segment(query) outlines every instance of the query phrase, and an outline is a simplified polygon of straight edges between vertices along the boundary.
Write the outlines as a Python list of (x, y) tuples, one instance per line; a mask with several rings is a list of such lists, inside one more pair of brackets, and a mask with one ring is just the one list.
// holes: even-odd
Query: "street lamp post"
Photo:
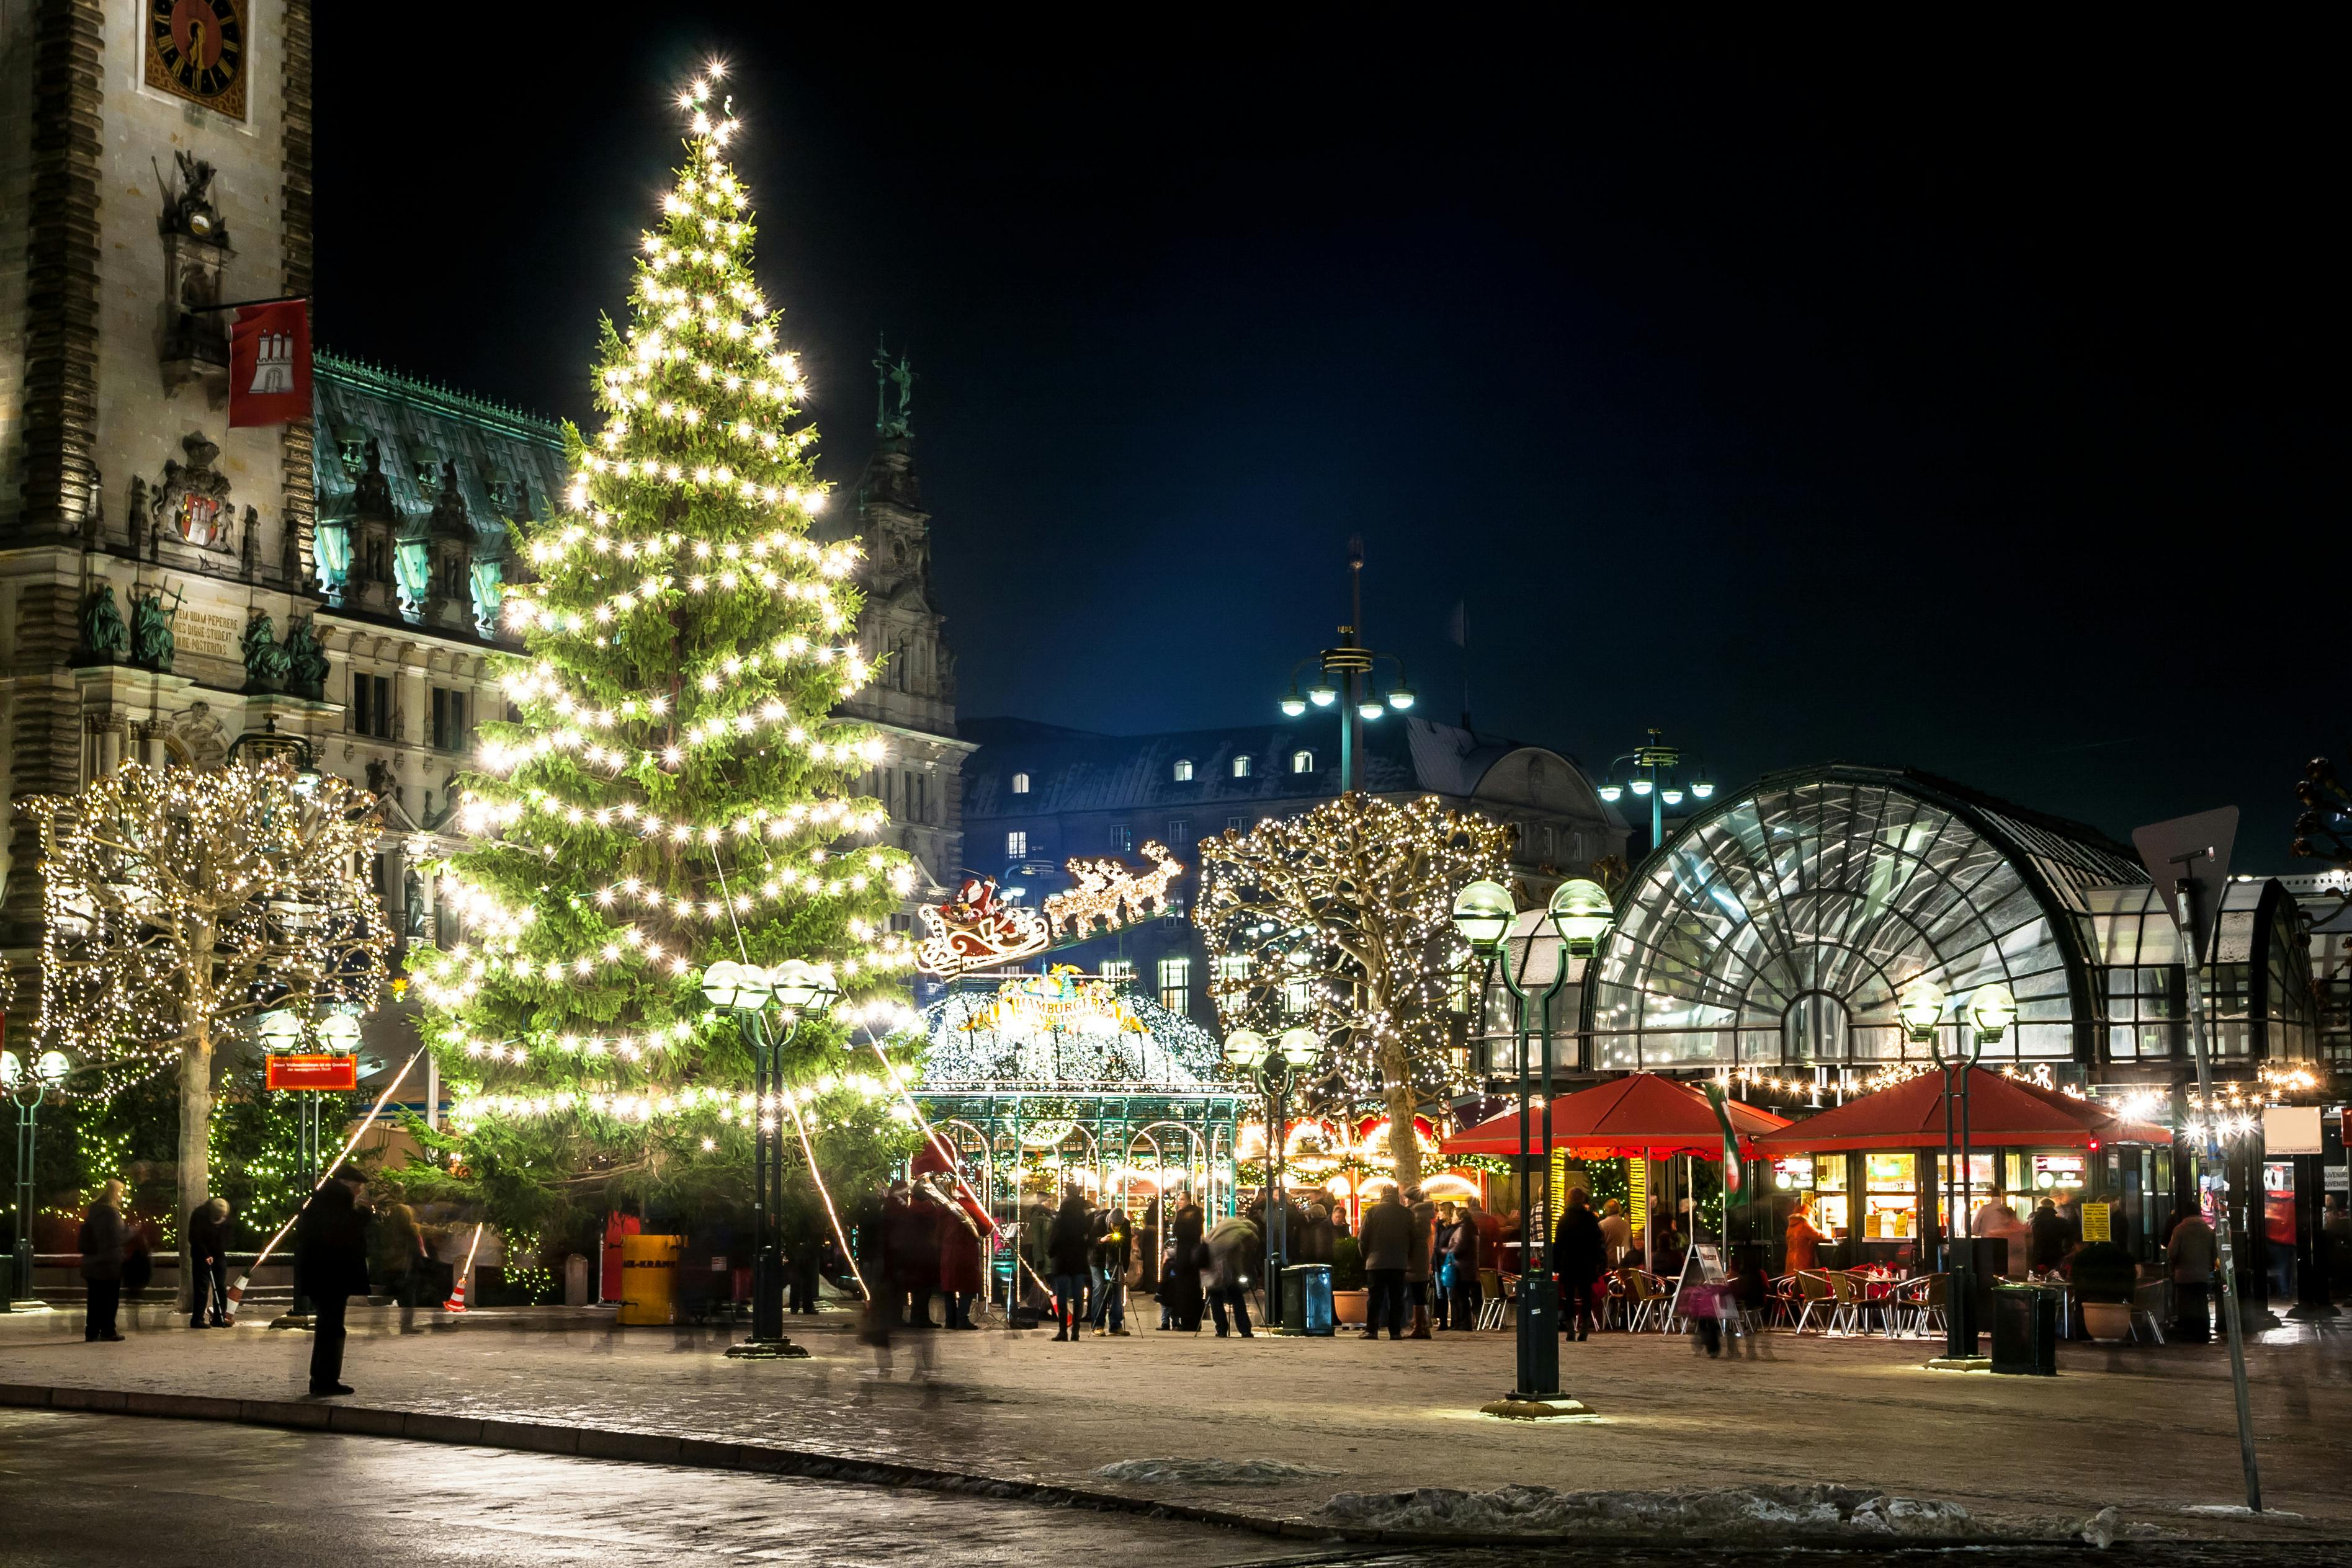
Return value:
[(70, 1070), (69, 1060), (61, 1052), (53, 1050), (43, 1053), (27, 1071), (14, 1051), (0, 1051), (0, 1085), (16, 1107), (16, 1177), (15, 1195), (16, 1233), (10, 1281), (0, 1293), (0, 1312), (46, 1310), (46, 1304), (32, 1294), (35, 1254), (32, 1228), (35, 1197), (35, 1158), (38, 1108), (48, 1091), (60, 1085)]
[[(1339, 628), (1339, 643), (1293, 665), (1290, 691), (1279, 702), (1286, 716), (1298, 717), (1313, 707), (1340, 706), (1340, 791), (1343, 796), (1363, 789), (1362, 724), (1379, 718), (1386, 710), (1408, 711), (1417, 696), (1407, 682), (1402, 662), (1392, 655), (1378, 653), (1361, 643), (1361, 577), (1363, 559), (1360, 539), (1350, 545), (1351, 621)], [(1372, 690), (1375, 662), (1385, 659), (1397, 666), (1396, 680), (1383, 698)], [(1301, 673), (1312, 664), (1319, 671), (1316, 681), (1302, 693), (1298, 683)]]
[(1927, 1045), (1944, 1077), (1946, 1135), (1943, 1191), (1943, 1233), (1948, 1286), (1946, 1294), (1947, 1360), (1975, 1358), (1978, 1347), (1970, 1204), (1971, 1130), (1969, 1124), (1970, 1074), (1986, 1046), (2000, 1040), (2016, 1016), (2016, 1003), (2009, 987), (1997, 983), (1981, 986), (1971, 995), (1965, 1019), (1956, 1020), (1956, 1031), (1948, 1036), (1942, 1027), (1947, 998), (1939, 985), (1923, 977), (1906, 984), (1898, 997), (1898, 1013), (1912, 1041)]
[[(745, 1359), (800, 1358), (809, 1354), (783, 1335), (783, 1279), (777, 1217), (782, 1201), (782, 1052), (794, 1038), (803, 1017), (827, 1011), (839, 994), (830, 971), (795, 958), (771, 969), (723, 959), (707, 967), (700, 985), (712, 1008), (733, 1014), (742, 1039), (752, 1053), (754, 1071), (754, 1236), (751, 1333), (748, 1341), (727, 1347), (728, 1356)], [(783, 1026), (781, 1037), (773, 1035), (767, 1009), (772, 1005), (780, 1009)]]
[(1246, 1029), (1234, 1031), (1225, 1042), (1228, 1061), (1250, 1072), (1254, 1083), (1264, 1096), (1266, 1132), (1265, 1189), (1267, 1198), (1265, 1313), (1270, 1332), (1278, 1332), (1283, 1322), (1280, 1294), (1283, 1271), (1287, 1263), (1286, 1194), (1283, 1184), (1286, 1165), (1286, 1099), (1301, 1071), (1313, 1062), (1319, 1051), (1319, 1041), (1312, 1030), (1301, 1027), (1284, 1031), (1277, 1041), (1270, 1042), (1260, 1033)]
[[(1612, 758), (1610, 773), (1596, 791), (1603, 801), (1615, 803), (1629, 787), (1635, 797), (1648, 800), (1651, 814), (1650, 848), (1654, 851), (1663, 842), (1664, 808), (1682, 804), (1685, 789), (1673, 773), (1682, 759), (1679, 749), (1662, 741), (1663, 730), (1654, 726), (1647, 729), (1648, 741), (1632, 752)], [(1703, 767), (1688, 785), (1688, 794), (1701, 800), (1709, 799), (1717, 787)], [(1614, 771), (1620, 764), (1629, 766), (1628, 784), (1617, 783)]]
[[(1563, 944), (1554, 977), (1542, 993), (1541, 1106), (1533, 1103), (1528, 1043), (1529, 990), (1514, 972), (1505, 946), (1517, 913), (1509, 891), (1495, 882), (1474, 882), (1456, 895), (1453, 914), (1455, 928), (1492, 972), (1498, 965), (1514, 1002), (1514, 1026), (1519, 1111), (1519, 1184), (1522, 1218), (1515, 1386), (1504, 1400), (1485, 1409), (1516, 1416), (1584, 1414), (1588, 1407), (1559, 1391), (1557, 1291), (1549, 1255), (1552, 1221), (1550, 1107), (1553, 1084), (1551, 1008), (1568, 978), (1571, 957), (1589, 957), (1614, 918), (1607, 894), (1598, 883), (1580, 877), (1559, 884), (1547, 912)], [(1540, 1139), (1534, 1137), (1529, 1118), (1538, 1113), (1542, 1119)], [(1543, 1176), (1542, 1201), (1537, 1202), (1538, 1169)]]

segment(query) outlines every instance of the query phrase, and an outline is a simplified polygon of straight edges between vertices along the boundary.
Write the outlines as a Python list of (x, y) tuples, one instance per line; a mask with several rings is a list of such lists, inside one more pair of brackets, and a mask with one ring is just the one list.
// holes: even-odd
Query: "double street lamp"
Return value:
[[(783, 1282), (778, 1220), (782, 1197), (782, 1118), (785, 1113), (782, 1056), (804, 1017), (824, 1014), (838, 998), (838, 988), (828, 968), (795, 958), (771, 968), (723, 959), (708, 967), (701, 979), (702, 992), (714, 1009), (733, 1014), (754, 1065), (754, 1253), (751, 1339), (727, 1348), (730, 1357), (761, 1359), (804, 1357), (809, 1354), (783, 1334)], [(768, 1010), (773, 1006), (783, 1023), (781, 1036), (774, 1033)]]
[[(1452, 915), (1456, 930), (1486, 964), (1489, 977), (1498, 966), (1514, 1002), (1514, 1030), (1519, 1115), (1518, 1173), (1522, 1222), (1515, 1386), (1506, 1399), (1486, 1410), (1517, 1416), (1586, 1414), (1587, 1407), (1559, 1391), (1558, 1298), (1549, 1256), (1552, 1221), (1550, 1103), (1553, 1098), (1552, 1004), (1568, 981), (1571, 958), (1590, 959), (1613, 922), (1613, 907), (1604, 888), (1588, 878), (1562, 882), (1550, 895), (1547, 915), (1563, 946), (1551, 983), (1541, 991), (1540, 1105), (1533, 1102), (1528, 1046), (1528, 1004), (1531, 995), (1505, 949), (1518, 911), (1508, 889), (1486, 880), (1468, 884), (1455, 898)], [(1531, 1115), (1542, 1118), (1539, 1138), (1532, 1136)]]
[[(1339, 629), (1339, 643), (1293, 665), (1290, 689), (1278, 705), (1286, 716), (1299, 717), (1311, 708), (1340, 707), (1340, 791), (1343, 796), (1362, 789), (1362, 723), (1378, 719), (1389, 709), (1402, 712), (1413, 706), (1417, 695), (1407, 682), (1402, 660), (1361, 645), (1361, 575), (1363, 565), (1360, 541), (1350, 543), (1351, 622)], [(1384, 696), (1374, 691), (1373, 671), (1381, 659), (1396, 664), (1396, 679)], [(1312, 685), (1301, 691), (1300, 674), (1312, 664), (1318, 670)]]
[[(1923, 976), (1906, 984), (1898, 995), (1897, 1011), (1913, 1043), (1928, 1045), (1934, 1061), (1944, 1075), (1946, 1134), (1943, 1229), (1948, 1281), (1946, 1309), (1948, 1358), (1974, 1358), (1978, 1347), (1971, 1218), (1969, 1076), (1986, 1046), (1998, 1042), (2016, 1019), (2017, 1004), (2009, 987), (1996, 982), (1979, 987), (1970, 995), (1966, 1019), (1955, 1031), (1941, 1028), (1948, 1000), (1940, 986)], [(1953, 1101), (1959, 1103), (1956, 1146)]]
[[(297, 1189), (305, 1200), (319, 1188), (326, 1174), (320, 1169), (323, 1134), (322, 1092), (318, 1088), (298, 1085), (286, 1090), (297, 1097), (298, 1130), (295, 1175)], [(268, 1056), (285, 1056), (301, 1051), (308, 1031), (301, 1017), (291, 1009), (279, 1009), (262, 1014), (255, 1025), (257, 1037)], [(362, 1027), (357, 1017), (340, 1011), (328, 1011), (315, 1022), (318, 1047), (333, 1057), (354, 1055), (361, 1045)], [(271, 1322), (272, 1328), (308, 1328), (310, 1324), (310, 1307), (297, 1270), (296, 1289), (289, 1311)]]
[(45, 1304), (33, 1296), (34, 1245), (32, 1231), (36, 1197), (34, 1168), (37, 1110), (48, 1092), (59, 1086), (72, 1069), (68, 1059), (59, 1051), (44, 1051), (28, 1068), (14, 1051), (0, 1051), (0, 1086), (16, 1107), (15, 1215), (15, 1242), (11, 1277), (0, 1292), (0, 1312), (45, 1309)]
[(1266, 1288), (1266, 1315), (1272, 1325), (1281, 1322), (1280, 1298), (1282, 1270), (1287, 1261), (1286, 1195), (1284, 1186), (1287, 1095), (1304, 1071), (1318, 1056), (1320, 1041), (1313, 1030), (1298, 1026), (1285, 1031), (1273, 1042), (1256, 1031), (1245, 1029), (1235, 1031), (1227, 1038), (1225, 1052), (1229, 1061), (1249, 1073), (1255, 1085), (1265, 1098)]

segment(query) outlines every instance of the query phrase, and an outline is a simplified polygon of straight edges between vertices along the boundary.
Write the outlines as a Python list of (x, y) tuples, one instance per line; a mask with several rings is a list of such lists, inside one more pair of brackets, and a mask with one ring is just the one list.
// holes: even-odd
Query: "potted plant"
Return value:
[(2092, 1339), (2105, 1343), (2121, 1343), (2131, 1338), (2131, 1315), (2137, 1281), (2137, 1266), (2126, 1249), (2110, 1240), (2087, 1244), (2075, 1253), (2070, 1265), (2070, 1281), (2075, 1300), (2082, 1305), (2085, 1331)]
[(1351, 1235), (1340, 1235), (1334, 1239), (1331, 1270), (1334, 1317), (1337, 1323), (1361, 1326), (1367, 1319), (1369, 1291), (1357, 1239)]

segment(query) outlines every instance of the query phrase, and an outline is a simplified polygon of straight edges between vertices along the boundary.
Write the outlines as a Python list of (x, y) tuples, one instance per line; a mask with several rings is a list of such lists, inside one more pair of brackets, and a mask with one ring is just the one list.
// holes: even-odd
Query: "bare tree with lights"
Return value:
[[(178, 1067), (177, 1214), (184, 1215), (209, 1197), (208, 1155), (215, 1048), (238, 1020), (263, 1009), (307, 1010), (333, 1002), (373, 1007), (383, 977), (390, 933), (364, 866), (380, 830), (375, 796), (338, 778), (297, 774), (282, 761), (204, 771), (127, 766), (74, 796), (37, 796), (21, 802), (40, 822), (45, 887), (40, 1032), (45, 1040), (68, 1049), (108, 1092)], [(183, 1288), (192, 1279), (183, 1235)]]
[(1452, 998), (1468, 954), (1451, 924), (1452, 897), (1471, 881), (1505, 878), (1513, 829), (1477, 815), (1448, 810), (1435, 796), (1398, 803), (1358, 793), (1345, 796), (1297, 818), (1265, 821), (1246, 835), (1232, 831), (1202, 844), (1202, 893), (1193, 913), (1213, 958), (1212, 991), (1225, 1028), (1284, 1028), (1305, 1020), (1324, 1039), (1326, 1057), (1352, 1091), (1385, 1103), (1398, 1180), (1409, 1185), (1420, 1177), (1421, 1150), (1412, 1130), (1418, 1104), (1466, 1086), (1469, 1078), (1455, 1051)]

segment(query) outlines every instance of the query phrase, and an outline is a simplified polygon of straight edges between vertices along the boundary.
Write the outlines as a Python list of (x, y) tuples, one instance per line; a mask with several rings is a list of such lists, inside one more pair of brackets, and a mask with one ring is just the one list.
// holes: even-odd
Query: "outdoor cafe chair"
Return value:
[(1870, 1296), (1864, 1279), (1848, 1271), (1831, 1271), (1828, 1276), (1837, 1304), (1837, 1313), (1848, 1333), (1867, 1333), (1866, 1320), (1874, 1317), (1882, 1329), (1887, 1326), (1888, 1298)]
[[(1479, 1272), (1482, 1300), (1475, 1324), (1475, 1330), (1500, 1332), (1506, 1327), (1506, 1281), (1496, 1270), (1481, 1269)], [(1518, 1276), (1513, 1275), (1509, 1282), (1515, 1296)]]
[(1657, 1279), (1637, 1269), (1622, 1270), (1620, 1277), (1626, 1284), (1629, 1332), (1639, 1333), (1649, 1327), (1654, 1322), (1663, 1333), (1672, 1329), (1672, 1303), (1667, 1291)]
[(1817, 1270), (1802, 1270), (1794, 1275), (1802, 1305), (1795, 1322), (1795, 1333), (1804, 1333), (1816, 1312), (1820, 1311), (1824, 1320), (1824, 1328), (1834, 1328), (1841, 1322), (1843, 1310), (1839, 1301), (1838, 1294), (1826, 1273)]
[(1941, 1332), (1947, 1327), (1948, 1275), (1939, 1272), (1907, 1281), (1896, 1287), (1886, 1308), (1894, 1322), (1889, 1333), (1926, 1337), (1931, 1331)]

